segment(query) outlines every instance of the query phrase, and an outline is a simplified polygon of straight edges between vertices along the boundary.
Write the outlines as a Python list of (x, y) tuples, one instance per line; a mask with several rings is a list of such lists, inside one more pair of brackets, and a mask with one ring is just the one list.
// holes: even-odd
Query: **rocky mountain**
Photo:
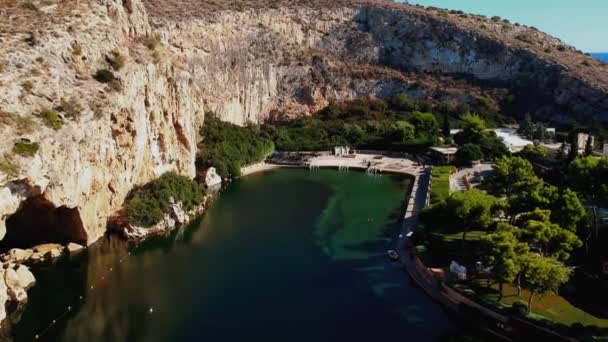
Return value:
[(533, 28), (512, 24), (499, 18), (489, 18), (383, 1), (257, 0), (5, 0), (0, 5), (0, 119), (0, 133), (4, 138), (0, 148), (0, 233), (3, 248), (49, 242), (94, 243), (105, 231), (107, 218), (119, 208), (134, 185), (142, 184), (170, 170), (194, 177), (196, 146), (205, 111), (215, 111), (225, 120), (240, 124), (280, 116), (293, 117), (312, 113), (331, 102), (366, 97), (385, 97), (397, 92), (406, 92), (413, 98), (438, 101), (483, 102), (516, 114), (528, 110), (536, 116), (557, 121), (608, 120), (608, 66)]

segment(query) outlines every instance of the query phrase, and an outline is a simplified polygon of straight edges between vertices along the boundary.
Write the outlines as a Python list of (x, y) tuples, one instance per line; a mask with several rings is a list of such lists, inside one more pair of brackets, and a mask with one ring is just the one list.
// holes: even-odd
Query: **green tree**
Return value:
[(482, 138), (481, 137), (480, 145), (484, 159), (489, 160), (494, 160), (502, 156), (510, 154), (507, 147), (500, 138), (498, 138), (494, 132), (486, 132)]
[(462, 131), (455, 135), (454, 140), (459, 145), (463, 145), (469, 143), (476, 144), (480, 144), (482, 139), (485, 135), (486, 123), (479, 115), (475, 114), (465, 114), (462, 119), (463, 121)]
[(482, 246), (485, 252), (484, 255), (488, 262), (492, 267), (492, 272), (493, 276), (499, 283), (499, 287), (501, 298), (503, 294), (503, 283), (513, 283), (515, 279), (522, 271), (524, 262), (522, 257), (528, 254), (529, 249), (527, 244), (519, 241), (516, 235), (516, 228), (508, 224), (500, 223), (496, 232), (481, 237)]
[(526, 113), (523, 120), (520, 125), (519, 132), (519, 133), (525, 137), (530, 138), (532, 137), (534, 130), (534, 125), (532, 121), (530, 113)]
[(565, 261), (569, 259), (570, 254), (573, 250), (582, 246), (582, 242), (573, 232), (550, 221), (551, 214), (550, 210), (537, 209), (531, 212), (521, 214), (519, 219), (521, 223), (520, 238), (527, 242), (535, 245), (541, 255), (554, 257), (560, 260)]
[(587, 212), (575, 191), (568, 189), (564, 189), (560, 195), (558, 200), (552, 205), (552, 220), (562, 227), (576, 233), (577, 225), (587, 216)]
[(579, 155), (578, 147), (577, 134), (573, 132), (570, 136), (570, 148), (568, 154), (568, 161), (571, 162), (575, 160)]
[(415, 101), (411, 100), (405, 93), (400, 93), (393, 95), (389, 100), (389, 104), (392, 109), (395, 109), (401, 111), (411, 111), (416, 110), (417, 107)]
[(588, 157), (578, 157), (573, 160), (568, 167), (568, 182), (575, 191), (591, 205), (592, 221), (596, 237), (598, 236), (597, 213), (597, 206), (608, 203), (608, 158), (599, 159), (591, 156)]
[(451, 129), (449, 120), (449, 116), (448, 114), (444, 114), (443, 120), (443, 124), (442, 131), (444, 137), (450, 137), (450, 131)]
[(530, 144), (525, 146), (523, 150), (519, 152), (519, 155), (529, 160), (532, 159), (538, 158), (542, 158), (546, 157), (547, 153), (547, 148), (543, 147), (545, 146), (539, 145)]
[(450, 223), (461, 229), (463, 233), (462, 240), (466, 241), (466, 235), (469, 230), (487, 230), (493, 222), (493, 209), (496, 203), (496, 198), (486, 194), (476, 189), (472, 189), (464, 192), (457, 192), (446, 199), (445, 206), (448, 217), (453, 218)]
[(591, 156), (593, 153), (593, 138), (590, 134), (588, 138), (589, 139), (587, 139), (584, 152), (584, 156)]
[(471, 144), (466, 144), (461, 146), (456, 153), (455, 157), (455, 161), (458, 165), (465, 166), (471, 165), (473, 161), (478, 161), (482, 159), (483, 155), (481, 149), (479, 145)]
[(433, 114), (429, 113), (415, 112), (414, 111), (408, 121), (415, 127), (416, 135), (420, 137), (429, 137), (436, 136), (437, 132), (439, 126), (436, 118)]
[(396, 121), (393, 125), (392, 129), (394, 138), (397, 143), (405, 143), (415, 138), (415, 127), (410, 123), (406, 121)]
[(571, 271), (560, 263), (554, 259), (531, 255), (525, 274), (525, 286), (529, 289), (530, 293), (528, 301), (528, 311), (532, 312), (533, 297), (538, 294), (543, 295), (552, 294), (556, 294), (561, 286), (568, 281), (571, 273)]
[(538, 182), (538, 178), (534, 172), (532, 164), (526, 160), (520, 157), (515, 157), (503, 156), (497, 160), (492, 172), (488, 178), (484, 181), (484, 187), (488, 189), (489, 192), (495, 195), (504, 195), (509, 199), (518, 191), (529, 186), (534, 183)]
[(567, 152), (566, 143), (562, 143), (557, 153), (556, 159), (559, 161), (563, 161), (565, 160), (567, 156)]

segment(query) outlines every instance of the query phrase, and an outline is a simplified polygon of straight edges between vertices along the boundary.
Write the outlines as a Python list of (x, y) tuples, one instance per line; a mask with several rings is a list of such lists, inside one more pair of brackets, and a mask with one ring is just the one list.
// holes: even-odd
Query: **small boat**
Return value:
[(390, 258), (395, 261), (399, 260), (399, 255), (396, 251), (392, 250), (388, 250), (387, 253)]

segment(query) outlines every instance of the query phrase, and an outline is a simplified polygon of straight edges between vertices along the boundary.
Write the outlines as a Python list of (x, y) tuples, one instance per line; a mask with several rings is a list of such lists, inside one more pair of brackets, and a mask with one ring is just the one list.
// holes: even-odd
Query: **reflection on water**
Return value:
[(303, 170), (280, 170), (248, 177), (234, 183), (222, 193), (202, 219), (166, 238), (157, 238), (130, 250), (124, 241), (114, 238), (105, 238), (80, 256), (49, 266), (34, 268), (39, 283), (30, 292), (30, 302), (13, 334), (17, 340), (30, 340), (71, 304), (72, 310), (43, 336), (43, 340), (78, 341), (162, 341), (219, 340), (314, 341), (338, 340), (371, 341), (383, 338), (405, 338), (417, 341), (432, 340), (447, 328), (447, 320), (441, 309), (410, 284), (404, 273), (384, 256), (391, 236), (396, 233), (401, 201), (409, 180), (388, 176), (374, 178), (355, 172), (344, 174), (327, 170), (313, 173)]

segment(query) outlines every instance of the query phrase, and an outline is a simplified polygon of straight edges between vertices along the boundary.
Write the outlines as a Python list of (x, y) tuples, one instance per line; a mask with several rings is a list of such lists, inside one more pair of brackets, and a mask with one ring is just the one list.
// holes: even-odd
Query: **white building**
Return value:
[(591, 139), (591, 144), (593, 145), (595, 142), (594, 136), (590, 136), (589, 134), (585, 133), (578, 133), (577, 138), (577, 146), (578, 150), (584, 150), (586, 147), (588, 140)]
[(608, 157), (608, 144), (604, 144), (603, 147), (603, 149), (602, 156), (607, 157)]
[(496, 133), (498, 138), (502, 140), (505, 145), (506, 145), (510, 152), (515, 153), (521, 151), (524, 147), (534, 143), (531, 141), (523, 138), (517, 134), (517, 130), (512, 128), (500, 128), (492, 130)]

